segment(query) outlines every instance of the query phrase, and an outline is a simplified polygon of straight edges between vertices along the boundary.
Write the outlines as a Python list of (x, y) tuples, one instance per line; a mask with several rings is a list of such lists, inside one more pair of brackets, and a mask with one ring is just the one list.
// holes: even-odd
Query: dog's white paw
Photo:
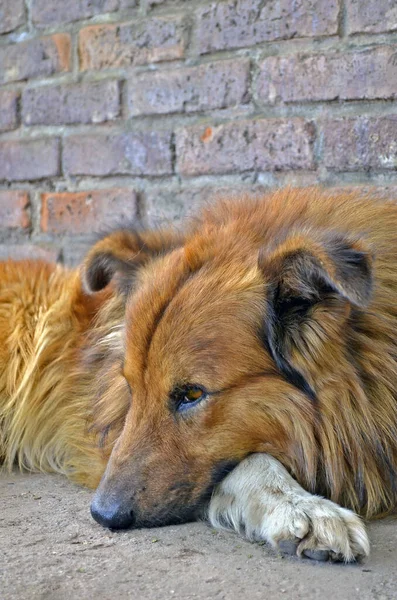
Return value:
[[(252, 540), (262, 540), (283, 551), (318, 560), (328, 560), (352, 562), (366, 558), (369, 553), (369, 543), (364, 524), (356, 514), (324, 498), (309, 494), (293, 479), (279, 462), (266, 455), (254, 455), (239, 465), (222, 483), (215, 492), (211, 501), (208, 514), (211, 524), (216, 527), (233, 529)], [(267, 471), (262, 470), (266, 463), (252, 459), (266, 456)]]
[(330, 501), (317, 496), (309, 496), (307, 499), (303, 498), (283, 501), (265, 518), (266, 522), (259, 529), (258, 533), (262, 535), (264, 539), (282, 550), (284, 545), (292, 542), (292, 548), (296, 547), (296, 552), (299, 557), (303, 555), (316, 560), (325, 560), (330, 559), (336, 561), (353, 562), (367, 557), (369, 553), (369, 543), (363, 523), (358, 516), (351, 511), (343, 508)]

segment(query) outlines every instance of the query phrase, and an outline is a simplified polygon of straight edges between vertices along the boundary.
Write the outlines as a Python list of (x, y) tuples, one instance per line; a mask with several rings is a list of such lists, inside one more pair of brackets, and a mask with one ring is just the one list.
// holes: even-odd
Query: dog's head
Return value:
[[(337, 234), (306, 230), (279, 233), (277, 241), (268, 239), (262, 228), (241, 218), (240, 222), (204, 223), (184, 239), (158, 233), (136, 235), (131, 232), (115, 232), (92, 249), (85, 264), (85, 284), (93, 293), (114, 281), (124, 299), (123, 345), (118, 376), (123, 379), (123, 427), (113, 449), (107, 468), (92, 505), (93, 516), (100, 522), (111, 527), (148, 526), (185, 521), (195, 516), (215, 485), (243, 458), (253, 452), (268, 452), (280, 460), (302, 479), (313, 477), (317, 469), (313, 421), (316, 417), (316, 396), (324, 380), (332, 374), (339, 357), (344, 353), (344, 330), (351, 308), (368, 304), (371, 290), (371, 258), (362, 243)], [(108, 402), (118, 401), (108, 393)], [(109, 371), (110, 382), (115, 371)]]

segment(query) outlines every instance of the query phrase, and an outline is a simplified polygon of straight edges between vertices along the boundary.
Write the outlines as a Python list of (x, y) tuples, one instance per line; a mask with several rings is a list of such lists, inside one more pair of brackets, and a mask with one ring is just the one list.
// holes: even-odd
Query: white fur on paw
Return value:
[(332, 560), (350, 562), (367, 557), (369, 553), (369, 543), (365, 528), (360, 518), (353, 512), (343, 508), (328, 500), (316, 496), (313, 496), (293, 502), (281, 502), (267, 520), (268, 522), (265, 528), (268, 539), (272, 544), (278, 546), (281, 541), (295, 539), (297, 543), (297, 556), (305, 555), (311, 558), (323, 560), (327, 558), (327, 554)]
[(213, 526), (232, 528), (246, 535), (250, 539), (266, 541), (276, 548), (282, 548), (286, 543), (295, 547), (297, 555), (320, 560), (332, 559), (336, 561), (353, 562), (369, 556), (369, 541), (362, 521), (356, 514), (326, 499), (303, 492), (302, 496), (298, 494), (266, 497), (251, 496), (245, 500), (234, 495), (219, 493), (214, 496), (210, 504), (209, 517)]

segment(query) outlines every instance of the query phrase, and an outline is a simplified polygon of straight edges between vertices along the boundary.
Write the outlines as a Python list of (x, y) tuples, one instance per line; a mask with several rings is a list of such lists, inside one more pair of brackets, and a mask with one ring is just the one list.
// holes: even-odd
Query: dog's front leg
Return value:
[(362, 521), (355, 513), (319, 496), (308, 493), (295, 481), (279, 461), (266, 454), (254, 454), (243, 461), (219, 484), (215, 490), (208, 509), (208, 519), (215, 528), (233, 529), (252, 540), (263, 540), (275, 547), (292, 546), (298, 555), (320, 560), (332, 559), (340, 561), (351, 562), (369, 555), (369, 541)]

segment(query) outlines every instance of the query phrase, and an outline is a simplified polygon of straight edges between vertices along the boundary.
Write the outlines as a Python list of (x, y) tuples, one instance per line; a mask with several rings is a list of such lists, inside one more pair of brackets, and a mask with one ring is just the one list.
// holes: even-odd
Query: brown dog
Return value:
[(397, 504), (397, 307), (397, 205), (351, 195), (330, 196), (313, 189), (279, 191), (259, 201), (230, 201), (209, 208), (182, 232), (121, 230), (110, 234), (92, 247), (81, 270), (72, 271), (39, 262), (3, 263), (0, 268), (0, 453), (6, 464), (58, 472), (94, 488), (105, 471), (91, 507), (95, 520), (109, 527), (148, 526), (191, 520), (208, 504), (208, 516), (213, 525), (233, 528), (272, 543), (299, 538), (298, 552), (319, 558), (322, 552), (346, 561), (368, 554), (368, 541), (359, 517), (335, 502), (369, 517), (393, 511)]

